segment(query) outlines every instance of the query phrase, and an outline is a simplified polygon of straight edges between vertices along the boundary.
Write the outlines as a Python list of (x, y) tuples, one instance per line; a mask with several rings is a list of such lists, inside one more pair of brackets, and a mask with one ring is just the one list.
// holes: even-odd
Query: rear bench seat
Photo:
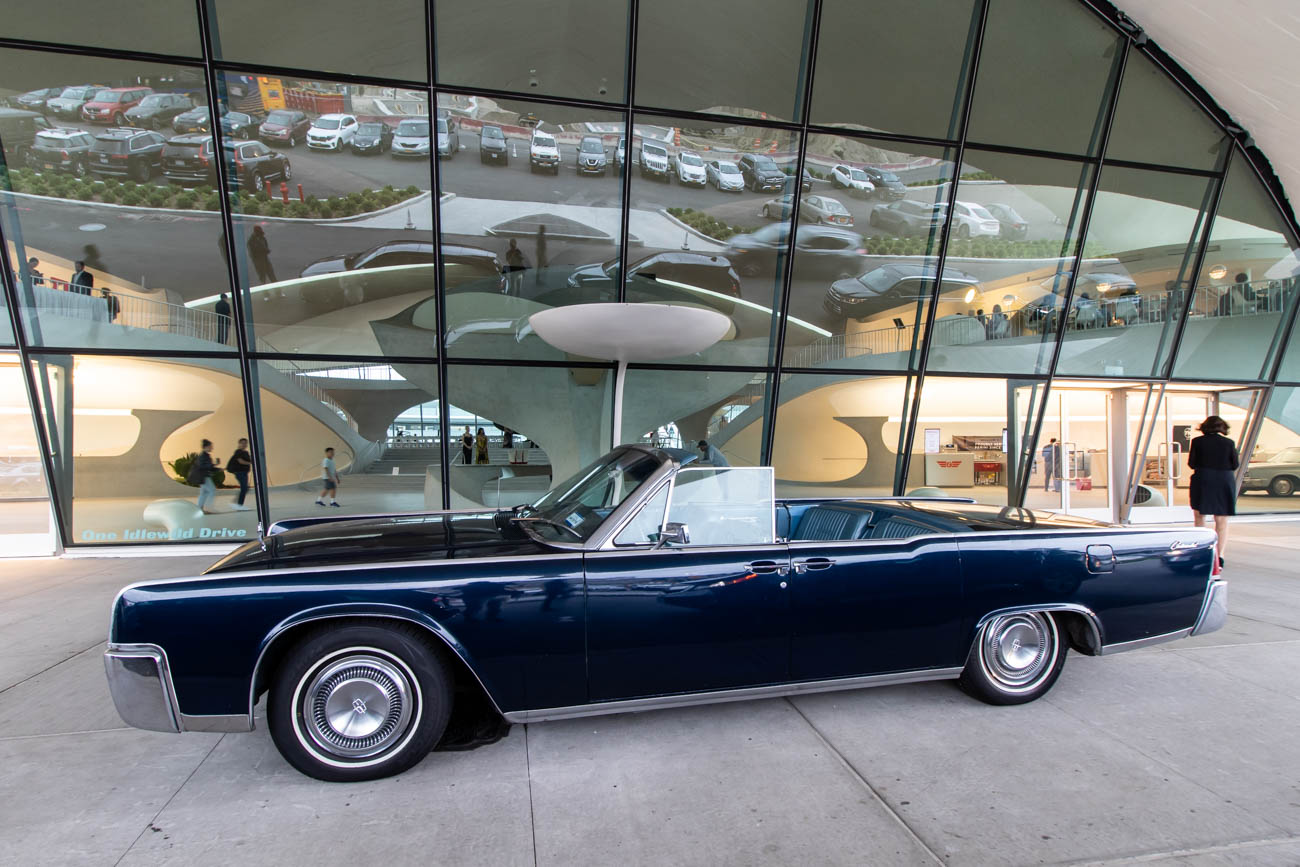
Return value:
[(901, 539), (929, 533), (929, 529), (913, 522), (890, 514), (876, 512), (860, 504), (844, 503), (827, 503), (809, 507), (802, 515), (788, 536), (789, 540), (812, 541), (842, 541), (866, 539)]

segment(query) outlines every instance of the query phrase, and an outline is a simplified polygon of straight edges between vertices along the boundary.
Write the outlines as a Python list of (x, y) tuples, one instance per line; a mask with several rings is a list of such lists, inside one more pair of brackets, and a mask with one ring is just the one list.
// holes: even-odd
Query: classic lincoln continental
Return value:
[(1214, 535), (1207, 530), (1120, 528), (1078, 518), (952, 499), (774, 499), (772, 469), (701, 467), (686, 453), (633, 445), (617, 448), (529, 505), (510, 510), (299, 519), (281, 522), (194, 578), (141, 582), (122, 590), (114, 604), (105, 665), (115, 704), (127, 724), (159, 731), (251, 731), (260, 695), (271, 736), (286, 760), (305, 774), (331, 781), (368, 780), (408, 770), (443, 739), (455, 704), (480, 706), (504, 731), (504, 724), (949, 678), (969, 693), (993, 705), (1029, 702), (1053, 687), (1070, 649), (1089, 655), (1107, 654), (1219, 629), (1226, 617), (1226, 583), (1212, 576)]

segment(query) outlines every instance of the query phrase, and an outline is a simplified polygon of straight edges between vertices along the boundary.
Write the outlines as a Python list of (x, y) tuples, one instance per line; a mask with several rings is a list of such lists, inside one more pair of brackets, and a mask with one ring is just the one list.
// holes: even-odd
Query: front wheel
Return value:
[(958, 683), (968, 694), (988, 703), (998, 705), (1020, 704), (1035, 700), (1050, 690), (1056, 681), (1064, 664), (1067, 648), (1062, 644), (1055, 619), (1048, 613), (1028, 612), (996, 616), (980, 629)]
[(324, 627), (308, 634), (288, 655), (274, 678), (268, 701), (268, 723), (272, 738), (285, 760), (309, 777), (332, 782), (366, 781), (396, 775), (414, 766), (432, 749), (445, 730), (452, 706), (451, 678), (420, 628), (407, 623), (388, 626), (358, 625)]

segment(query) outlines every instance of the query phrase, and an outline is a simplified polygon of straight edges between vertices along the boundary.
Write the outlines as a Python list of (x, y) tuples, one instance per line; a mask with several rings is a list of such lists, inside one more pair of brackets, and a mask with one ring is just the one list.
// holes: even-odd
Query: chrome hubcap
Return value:
[(301, 694), (300, 712), (304, 727), (315, 745), (330, 754), (344, 758), (359, 759), (379, 754), (399, 740), (408, 729), (413, 706), (411, 676), (404, 667), (394, 660), (371, 654), (352, 654), (330, 662), (316, 673)]
[(987, 672), (1000, 686), (1011, 691), (1025, 691), (1036, 686), (1038, 681), (1050, 671), (1055, 660), (1056, 638), (1055, 628), (1049, 616), (1037, 613), (1020, 613), (998, 617), (985, 626), (981, 646), (981, 659)]

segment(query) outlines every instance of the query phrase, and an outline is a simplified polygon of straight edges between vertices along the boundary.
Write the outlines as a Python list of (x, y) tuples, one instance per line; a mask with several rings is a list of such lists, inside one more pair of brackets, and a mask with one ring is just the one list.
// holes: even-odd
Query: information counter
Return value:
[(946, 451), (936, 454), (925, 454), (925, 482), (927, 486), (944, 488), (973, 487), (975, 483), (975, 454), (971, 452)]

